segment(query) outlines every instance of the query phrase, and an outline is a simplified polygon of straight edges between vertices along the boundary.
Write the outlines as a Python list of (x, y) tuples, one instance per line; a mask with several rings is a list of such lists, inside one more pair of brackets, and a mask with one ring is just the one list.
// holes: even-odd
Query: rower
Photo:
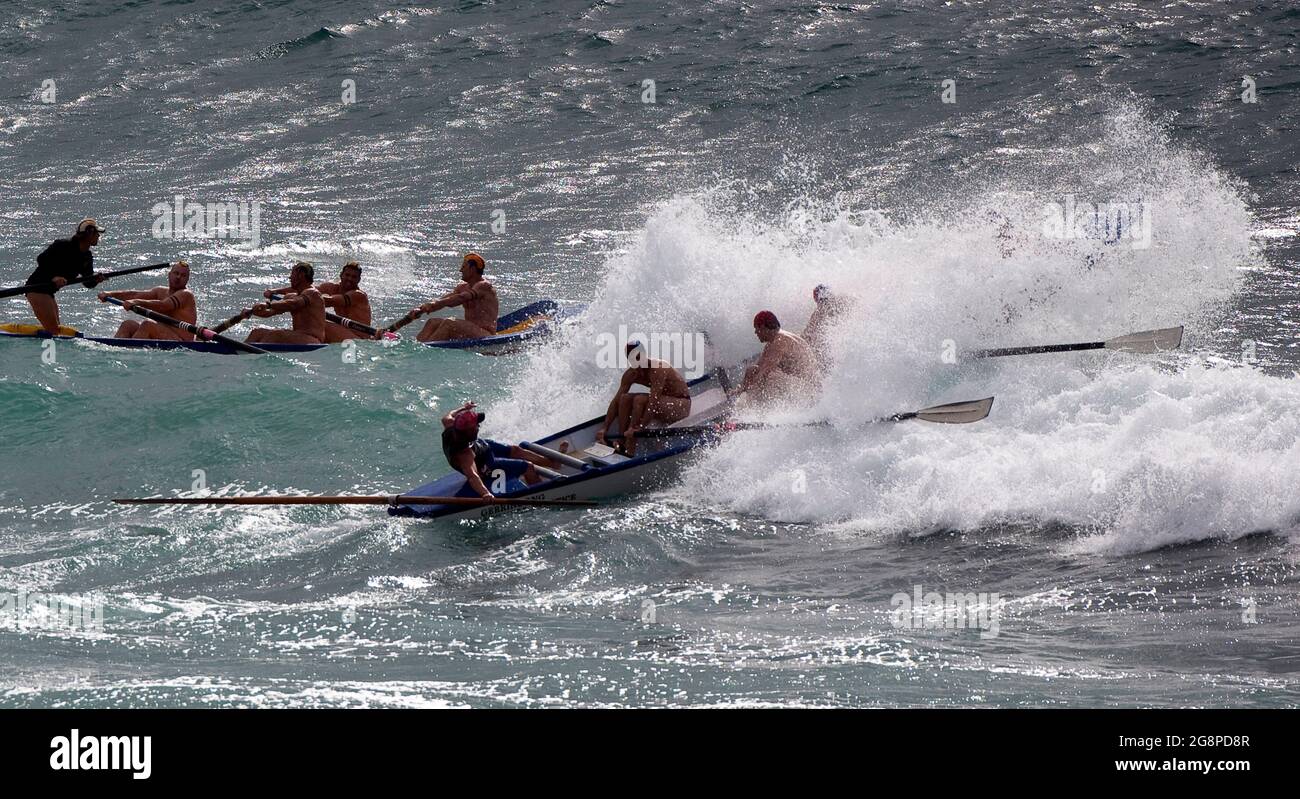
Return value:
[[(79, 223), (73, 238), (55, 240), (37, 257), (38, 267), (27, 279), (26, 285), (33, 286), (53, 283), (56, 290), (74, 282), (83, 282), (88, 287), (94, 287), (105, 279), (95, 275), (93, 268), (93, 254), (89, 249), (99, 243), (100, 235), (105, 230), (92, 218), (86, 218)], [(45, 288), (33, 290), (25, 295), (38, 321), (44, 330), (52, 336), (58, 335), (60, 326), (58, 305), (53, 292)]]
[(242, 313), (267, 318), (288, 312), (292, 318), (292, 329), (288, 330), (258, 327), (251, 331), (246, 340), (249, 344), (264, 343), (320, 344), (325, 342), (326, 331), (325, 307), (320, 291), (313, 286), (314, 268), (308, 262), (298, 262), (291, 268), (289, 289), (294, 295), (278, 301), (258, 303)]
[(467, 402), (461, 407), (447, 413), (441, 420), (443, 426), (442, 441), (443, 452), (450, 466), (465, 476), (466, 482), (456, 495), (494, 498), (485, 481), (493, 481), (503, 475), (508, 479), (520, 479), (528, 485), (535, 485), (543, 480), (535, 467), (560, 468), (548, 459), (518, 447), (479, 437), (479, 426), (485, 418), (485, 414), (475, 411), (475, 403)]
[(848, 296), (832, 293), (830, 287), (822, 283), (813, 290), (815, 308), (801, 336), (823, 360), (825, 367), (830, 365), (825, 363), (828, 341), (826, 340), (827, 328), (834, 320), (851, 307), (853, 301)]
[[(366, 325), (371, 325), (372, 313), (368, 295), (358, 287), (363, 273), (360, 264), (354, 260), (343, 265), (338, 282), (325, 282), (317, 286), (326, 309), (332, 309), (338, 312), (338, 316)], [(360, 338), (361, 334), (343, 325), (327, 320), (325, 324), (325, 343), (339, 343), (345, 340)], [(288, 296), (294, 292), (290, 286), (267, 290), (263, 295), (269, 300), (276, 299), (275, 295)]]
[[(105, 303), (111, 298), (122, 300), (122, 308), (128, 312), (135, 306), (169, 316), (175, 319), (197, 325), (197, 313), (195, 299), (192, 292), (187, 288), (190, 272), (188, 263), (182, 260), (173, 264), (168, 274), (168, 285), (144, 291), (123, 290), (100, 292), (97, 299)], [(138, 321), (124, 320), (115, 334), (115, 338), (125, 338), (194, 341), (194, 334), (175, 326), (161, 324), (151, 320)]]
[(499, 309), (499, 302), (494, 286), (482, 276), (485, 270), (485, 261), (479, 254), (471, 252), (464, 256), (460, 269), (462, 281), (453, 291), (434, 301), (423, 305), (411, 312), (413, 318), (445, 308), (464, 306), (464, 319), (438, 318), (429, 320), (417, 336), (417, 340), (423, 342), (481, 338), (496, 334)]
[[(622, 437), (623, 452), (629, 457), (634, 456), (636, 447), (636, 433), (651, 421), (666, 425), (684, 419), (690, 414), (691, 396), (686, 380), (666, 361), (650, 358), (643, 343), (633, 339), (627, 343), (626, 350), (629, 367), (625, 370), (615, 395), (609, 404), (603, 426), (597, 431), (596, 438), (599, 443), (607, 445), (606, 435), (616, 418)], [(636, 384), (648, 387), (649, 393), (632, 393), (632, 387)]]
[(779, 321), (773, 312), (765, 310), (755, 315), (753, 323), (756, 337), (765, 345), (757, 363), (747, 369), (738, 394), (746, 394), (750, 400), (760, 402), (810, 400), (820, 391), (820, 369), (816, 353), (803, 339), (782, 329)]

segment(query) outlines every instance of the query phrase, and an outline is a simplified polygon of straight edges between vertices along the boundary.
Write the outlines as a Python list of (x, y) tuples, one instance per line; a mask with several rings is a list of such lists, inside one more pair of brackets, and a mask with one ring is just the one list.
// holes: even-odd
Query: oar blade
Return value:
[(989, 397), (980, 400), (959, 402), (930, 407), (916, 412), (912, 418), (930, 422), (953, 424), (960, 424), (981, 421), (989, 415), (995, 397)]
[(1151, 354), (1178, 349), (1181, 345), (1184, 329), (1182, 325), (1170, 328), (1142, 331), (1111, 339), (1105, 342), (1105, 349), (1114, 350), (1136, 354)]

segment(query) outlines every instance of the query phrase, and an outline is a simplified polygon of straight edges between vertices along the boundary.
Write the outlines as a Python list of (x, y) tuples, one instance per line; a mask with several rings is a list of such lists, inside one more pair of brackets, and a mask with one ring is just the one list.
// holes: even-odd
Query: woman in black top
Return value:
[[(46, 332), (53, 336), (59, 333), (59, 308), (53, 292), (71, 283), (84, 281), (87, 287), (94, 287), (101, 281), (94, 277), (93, 258), (90, 248), (99, 243), (99, 235), (103, 230), (93, 218), (80, 221), (75, 237), (53, 241), (37, 258), (38, 266), (25, 283), (34, 287), (26, 296), (37, 319)], [(53, 284), (52, 290), (47, 284)]]

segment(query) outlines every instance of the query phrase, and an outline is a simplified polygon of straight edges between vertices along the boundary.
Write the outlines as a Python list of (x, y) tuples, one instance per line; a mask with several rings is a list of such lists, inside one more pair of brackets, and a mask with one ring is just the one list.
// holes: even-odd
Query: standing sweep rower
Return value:
[(33, 312), (43, 329), (52, 336), (59, 335), (60, 317), (58, 305), (53, 292), (73, 282), (82, 282), (91, 289), (105, 279), (94, 274), (93, 267), (93, 255), (89, 249), (99, 243), (100, 234), (105, 230), (92, 218), (85, 218), (78, 224), (76, 235), (67, 239), (59, 239), (50, 244), (37, 258), (38, 268), (28, 277), (26, 284), (33, 287), (26, 295)]

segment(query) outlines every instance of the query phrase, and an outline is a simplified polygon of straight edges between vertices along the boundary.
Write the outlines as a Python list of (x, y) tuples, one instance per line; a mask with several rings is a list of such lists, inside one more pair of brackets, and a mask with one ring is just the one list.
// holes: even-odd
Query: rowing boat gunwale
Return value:
[[(540, 494), (549, 499), (557, 491), (564, 497), (569, 489), (594, 480), (617, 475), (628, 470), (652, 468), (670, 459), (682, 456), (706, 443), (708, 437), (697, 435), (684, 435), (678, 443), (667, 443), (659, 449), (611, 465), (595, 465), (590, 469), (499, 494), (503, 498), (534, 498)], [(414, 506), (397, 504), (388, 508), (388, 515), (428, 520), (454, 518), (486, 518), (501, 511), (497, 508), (468, 508), (444, 505), (428, 505)], [(549, 443), (568, 437), (602, 423), (605, 418), (601, 415), (537, 439), (538, 443)], [(440, 486), (435, 493), (420, 493), (430, 491), (435, 486), (459, 476), (456, 472), (449, 472), (404, 493), (416, 496), (433, 496), (453, 490), (450, 486)], [(689, 380), (687, 386), (701, 394), (715, 386), (721, 387), (714, 373)], [(725, 413), (730, 404), (723, 403), (708, 410)], [(612, 496), (627, 492), (619, 491)]]

